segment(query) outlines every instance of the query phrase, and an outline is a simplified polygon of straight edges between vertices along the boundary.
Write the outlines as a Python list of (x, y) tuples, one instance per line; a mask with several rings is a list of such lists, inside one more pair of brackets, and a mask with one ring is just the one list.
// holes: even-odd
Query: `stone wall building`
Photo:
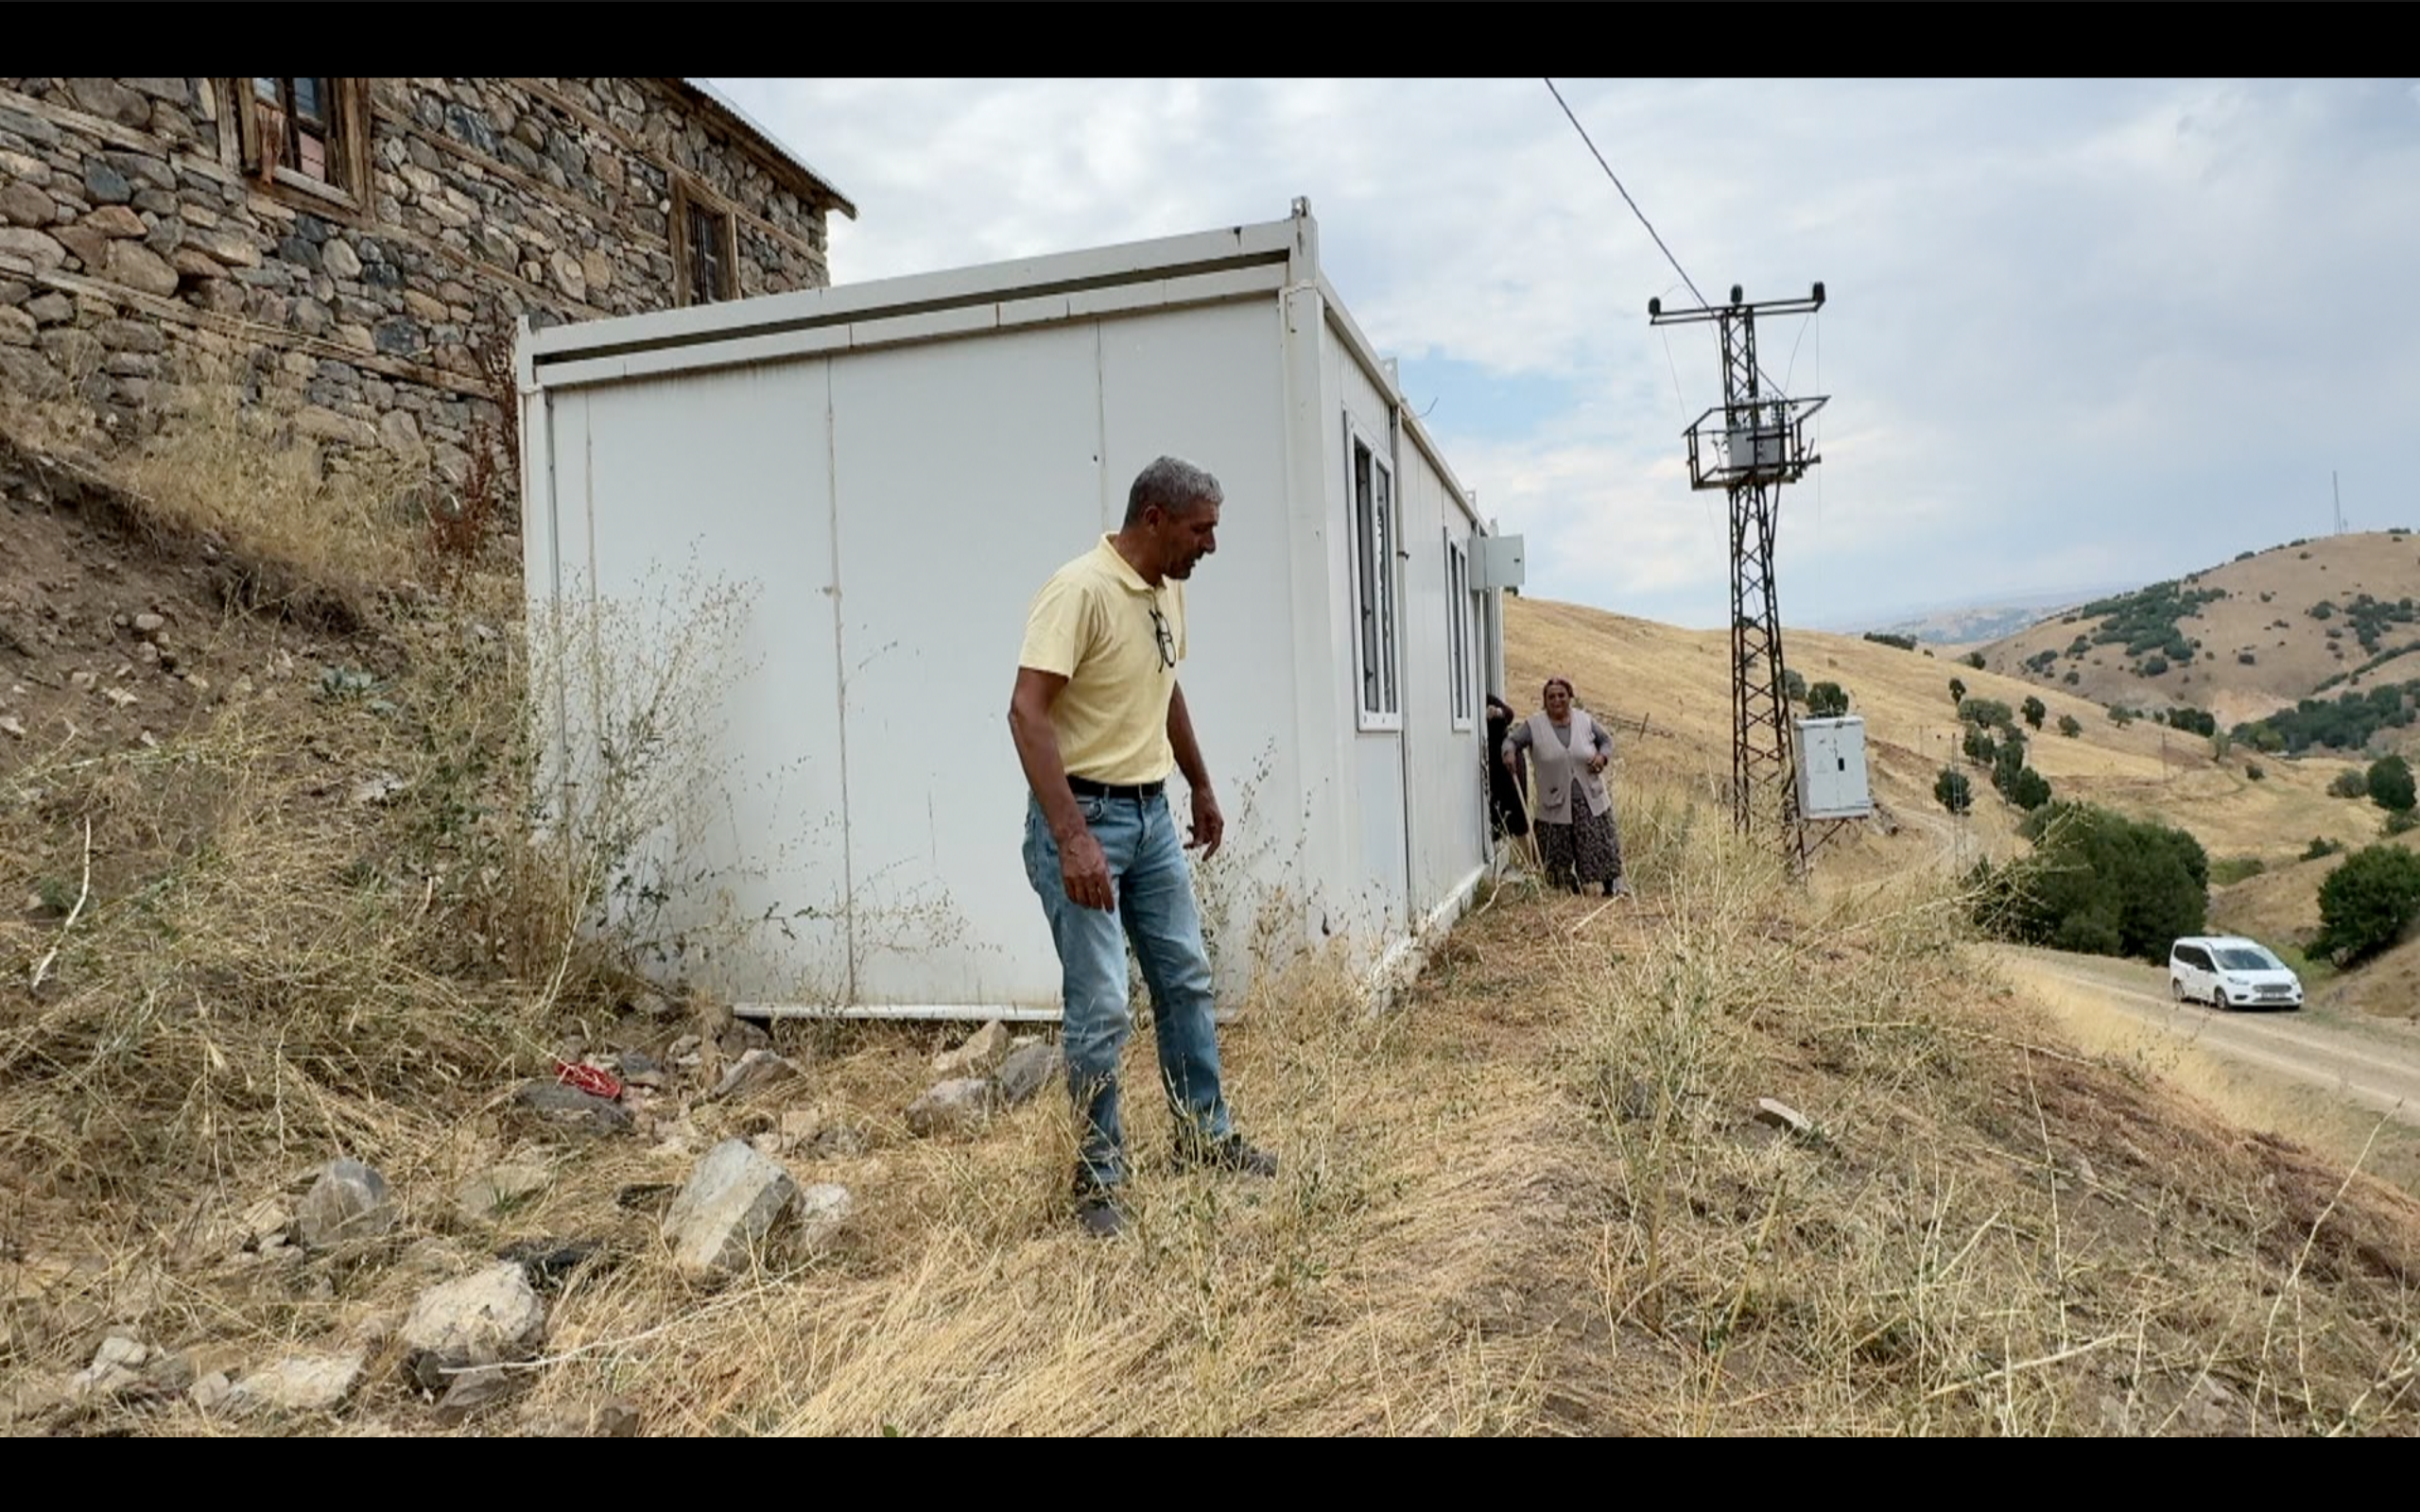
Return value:
[(544, 325), (828, 284), (826, 215), (856, 210), (833, 185), (702, 83), (676, 78), (0, 78), (0, 388), (44, 399), (80, 398), (121, 436), (153, 424), (164, 380), (191, 377), (236, 383), (248, 403), (275, 404), (335, 453), (373, 446), (409, 460), (426, 456), (459, 483), (475, 426), (502, 420), (493, 405), (518, 317)]

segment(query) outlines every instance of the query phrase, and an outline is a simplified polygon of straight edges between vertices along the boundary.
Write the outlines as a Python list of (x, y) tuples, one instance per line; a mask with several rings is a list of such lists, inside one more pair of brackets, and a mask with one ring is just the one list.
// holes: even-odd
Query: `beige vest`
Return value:
[(1570, 799), (1575, 787), (1584, 797), (1591, 816), (1600, 816), (1610, 811), (1611, 800), (1600, 775), (1588, 771), (1582, 763), (1595, 752), (1597, 725), (1585, 712), (1576, 707), (1569, 712), (1570, 745), (1566, 747), (1547, 713), (1540, 711), (1529, 717), (1530, 751), (1534, 765), (1537, 800), (1536, 820), (1565, 825), (1575, 821)]

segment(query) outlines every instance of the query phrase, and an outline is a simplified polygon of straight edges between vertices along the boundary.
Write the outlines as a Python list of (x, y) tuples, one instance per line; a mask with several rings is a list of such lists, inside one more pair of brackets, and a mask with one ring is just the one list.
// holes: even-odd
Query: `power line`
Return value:
[[(1710, 307), (1711, 303), (1697, 287), (1591, 139), (1549, 77), (1543, 80), (1586, 146), (1685, 285), (1703, 307)], [(1757, 372), (1777, 396), (1787, 395), (1787, 387), (1773, 383), (1769, 373), (1758, 364)]]
[(1708, 303), (1626, 189), (1562, 96), (1549, 77), (1544, 81), (1586, 146), (1655, 243), (1701, 305)]

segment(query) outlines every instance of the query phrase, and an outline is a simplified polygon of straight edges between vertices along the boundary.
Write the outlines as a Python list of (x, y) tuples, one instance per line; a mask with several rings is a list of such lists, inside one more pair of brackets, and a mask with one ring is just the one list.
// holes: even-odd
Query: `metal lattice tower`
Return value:
[[(1724, 403), (1703, 413), (1686, 432), (1692, 489), (1720, 489), (1728, 493), (1731, 558), (1730, 629), (1734, 728), (1732, 794), (1735, 825), (1745, 833), (1774, 824), (1792, 869), (1804, 869), (1806, 853), (1799, 799), (1774, 572), (1775, 518), (1780, 485), (1799, 479), (1820, 458), (1806, 446), (1805, 423), (1827, 399), (1794, 400), (1766, 391), (1756, 357), (1755, 315), (1812, 314), (1824, 303), (1824, 284), (1816, 283), (1810, 299), (1747, 303), (1734, 284), (1729, 305), (1664, 312), (1659, 300), (1649, 301), (1651, 325), (1712, 321), (1718, 325), (1723, 369)], [(1720, 415), (1720, 435), (1708, 425)]]

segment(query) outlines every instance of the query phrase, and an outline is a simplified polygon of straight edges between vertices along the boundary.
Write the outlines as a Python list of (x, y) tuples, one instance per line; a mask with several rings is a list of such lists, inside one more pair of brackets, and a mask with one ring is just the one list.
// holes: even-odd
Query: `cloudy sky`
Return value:
[[(1783, 494), (1779, 582), (1786, 623), (1855, 628), (1918, 607), (2150, 580), (2331, 527), (2330, 470), (2355, 529), (2420, 523), (2420, 82), (1612, 81), (1557, 77), (1554, 84), (1688, 275), (1708, 297), (1789, 298), (1825, 282), (1824, 314), (1759, 326), (1763, 367), (1791, 393), (1828, 392), (1819, 468)], [(1646, 301), (1695, 302), (1539, 78), (1491, 80), (715, 80), (856, 200), (862, 219), (833, 222), (833, 276), (842, 284), (1273, 218), (1308, 196), (1330, 278), (1380, 351), (1399, 357), (1405, 388), (1484, 510), (1528, 539), (1529, 592), (1699, 627), (1723, 622), (1727, 577), (1722, 497), (1687, 489), (1680, 431), (1721, 394), (1711, 328), (1651, 329)]]

